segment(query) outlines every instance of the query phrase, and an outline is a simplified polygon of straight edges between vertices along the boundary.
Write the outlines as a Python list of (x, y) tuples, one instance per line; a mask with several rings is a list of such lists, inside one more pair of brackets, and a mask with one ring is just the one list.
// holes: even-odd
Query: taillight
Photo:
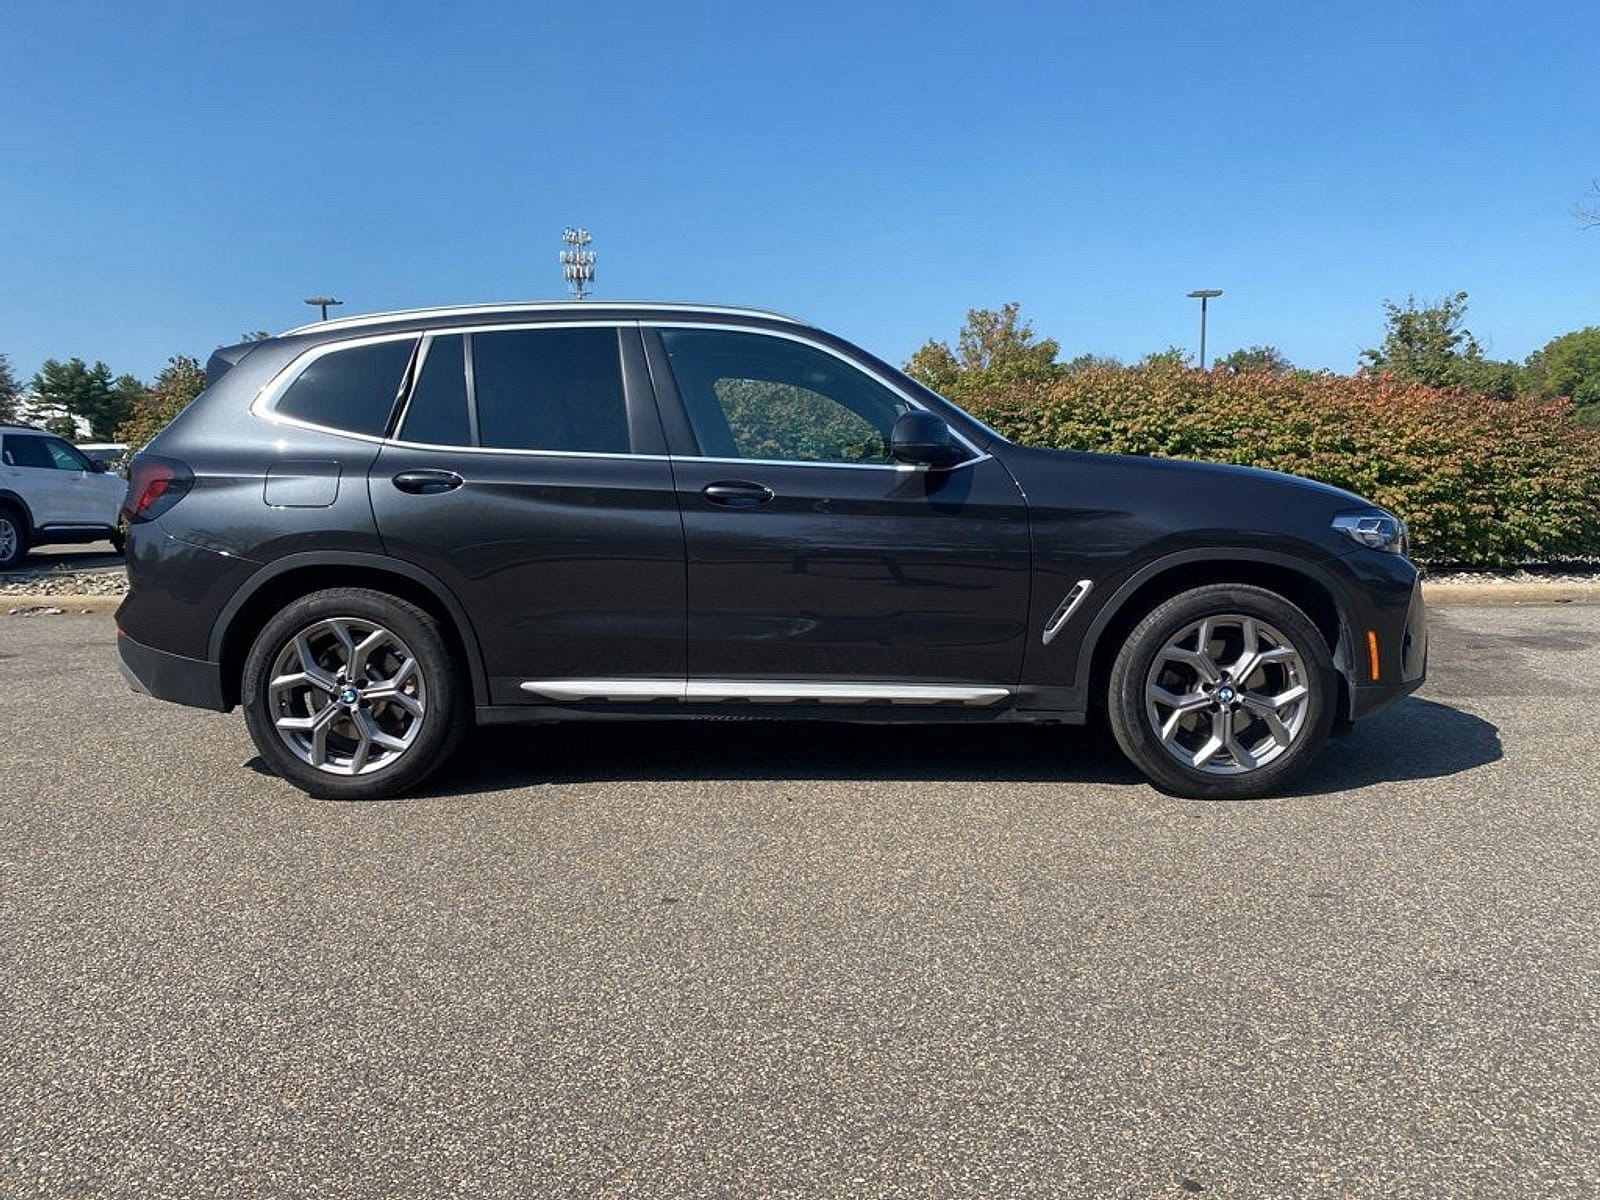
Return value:
[(193, 473), (183, 462), (157, 456), (140, 455), (134, 458), (129, 468), (129, 484), (123, 507), (123, 515), (131, 523), (140, 523), (156, 519), (172, 508), (191, 489), (193, 482)]

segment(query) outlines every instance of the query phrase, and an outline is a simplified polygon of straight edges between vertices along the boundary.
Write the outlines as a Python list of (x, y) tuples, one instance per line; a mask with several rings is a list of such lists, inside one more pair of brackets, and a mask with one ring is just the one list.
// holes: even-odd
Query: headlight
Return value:
[(1390, 553), (1405, 554), (1408, 550), (1408, 538), (1405, 523), (1398, 518), (1379, 509), (1337, 515), (1331, 526), (1363, 546)]

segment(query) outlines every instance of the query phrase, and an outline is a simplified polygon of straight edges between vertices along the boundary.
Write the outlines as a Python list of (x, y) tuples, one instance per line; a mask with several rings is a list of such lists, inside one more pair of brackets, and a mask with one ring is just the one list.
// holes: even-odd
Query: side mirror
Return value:
[(935, 414), (920, 410), (911, 410), (900, 416), (892, 430), (889, 447), (892, 457), (901, 462), (930, 467), (941, 467), (954, 465), (965, 457), (965, 450), (954, 440), (949, 425)]

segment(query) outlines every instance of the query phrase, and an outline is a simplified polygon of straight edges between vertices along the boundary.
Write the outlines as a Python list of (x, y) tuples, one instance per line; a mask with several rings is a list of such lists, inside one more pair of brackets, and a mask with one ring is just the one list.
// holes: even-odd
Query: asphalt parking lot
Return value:
[(1600, 1175), (1600, 605), (1437, 609), (1429, 687), (1332, 746), (1299, 795), (1224, 805), (1173, 800), (1142, 785), (1112, 751), (1084, 732), (709, 724), (485, 731), (423, 797), (366, 806), (314, 802), (262, 772), (239, 718), (178, 709), (129, 693), (113, 668), (107, 616), (0, 617), (0, 1192), (9, 1196), (1159, 1196), (1594, 1197)]

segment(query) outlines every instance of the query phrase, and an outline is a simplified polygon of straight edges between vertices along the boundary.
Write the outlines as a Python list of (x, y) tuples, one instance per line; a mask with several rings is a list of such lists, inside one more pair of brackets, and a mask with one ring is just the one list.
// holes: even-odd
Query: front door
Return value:
[(888, 456), (888, 434), (912, 403), (885, 382), (822, 345), (775, 333), (664, 325), (647, 331), (653, 353), (670, 368), (656, 373), (664, 409), (686, 420), (701, 453), (672, 460), (686, 539), (689, 617), (687, 663), (691, 694), (714, 700), (721, 681), (772, 681), (771, 688), (745, 687), (746, 697), (828, 696), (830, 684), (884, 686), (841, 690), (846, 697), (942, 698), (941, 685), (1013, 688), (1020, 673), (1029, 598), (1030, 546), (1023, 496), (1001, 463), (977, 452), (954, 469), (930, 471), (898, 465)]
[(443, 581), (463, 604), (479, 638), (494, 703), (528, 702), (541, 697), (579, 698), (586, 681), (632, 678), (644, 692), (671, 694), (684, 676), (684, 577), (682, 532), (669, 465), (634, 326), (548, 325), (542, 327), (442, 333), (429, 338), (395, 437), (384, 445), (370, 474), (370, 495), (386, 552), (424, 568)]
[(114, 524), (118, 502), (109, 501), (104, 481), (84, 453), (58, 436), (41, 439), (56, 471), (61, 500), (61, 523), (84, 526), (104, 526)]
[(41, 434), (7, 433), (0, 441), (0, 485), (22, 496), (28, 506), (35, 526), (68, 525), (76, 523), (76, 508), (71, 476), (58, 468), (48, 446), (53, 439)]

